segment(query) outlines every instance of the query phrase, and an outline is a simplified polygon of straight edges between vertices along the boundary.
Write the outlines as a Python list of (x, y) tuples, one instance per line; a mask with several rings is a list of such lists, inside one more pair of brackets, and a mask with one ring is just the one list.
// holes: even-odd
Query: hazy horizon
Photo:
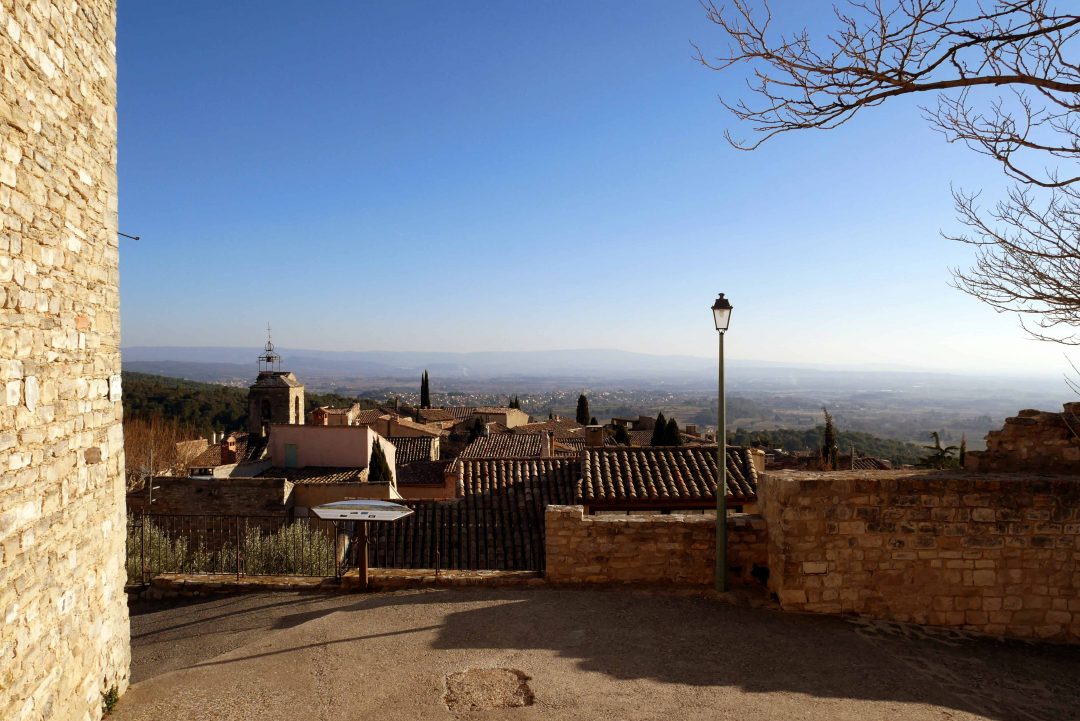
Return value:
[[(397, 349), (343, 349), (286, 347), (275, 344), (275, 350), (287, 360), (290, 355), (300, 357), (309, 353), (334, 355), (442, 356), (526, 355), (569, 354), (623, 354), (663, 361), (699, 361), (702, 367), (716, 364), (716, 357), (676, 354), (642, 352), (616, 348), (565, 348), (457, 351)], [(975, 372), (924, 365), (897, 363), (816, 362), (809, 359), (789, 360), (775, 360), (726, 356), (726, 364), (735, 367), (750, 367), (754, 366), (832, 371), (854, 370), (871, 372), (878, 371), (920, 374), (970, 375), (978, 377), (1009, 378), (1052, 381), (1062, 378), (1063, 372), (1027, 371), (999, 371)], [(261, 351), (261, 346), (228, 345), (206, 346), (156, 345), (124, 345), (121, 349), (126, 359), (138, 362), (149, 360), (165, 360), (169, 352), (181, 352), (179, 359), (188, 362), (225, 363), (240, 365), (249, 364), (255, 369), (257, 356)], [(222, 351), (235, 355), (225, 362), (213, 353)], [(679, 368), (671, 368), (669, 372), (676, 373)]]

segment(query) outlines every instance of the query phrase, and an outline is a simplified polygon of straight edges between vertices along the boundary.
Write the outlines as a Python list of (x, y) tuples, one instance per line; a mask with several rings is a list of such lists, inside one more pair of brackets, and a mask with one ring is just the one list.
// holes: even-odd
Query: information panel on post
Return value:
[(413, 513), (412, 509), (406, 506), (386, 501), (359, 499), (332, 502), (310, 508), (318, 518), (328, 520), (381, 521), (396, 521)]

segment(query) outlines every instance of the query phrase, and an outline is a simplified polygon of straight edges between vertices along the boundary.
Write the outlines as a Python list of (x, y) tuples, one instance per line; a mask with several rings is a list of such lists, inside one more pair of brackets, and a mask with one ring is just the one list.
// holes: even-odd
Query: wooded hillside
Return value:
[[(247, 389), (192, 381), (176, 378), (133, 372), (123, 372), (123, 400), (125, 420), (158, 417), (174, 421), (191, 430), (193, 435), (204, 435), (217, 431), (231, 431), (245, 429), (247, 418)], [(305, 405), (308, 412), (317, 406), (348, 406), (357, 401), (364, 408), (376, 407), (375, 401), (332, 394), (305, 394)]]

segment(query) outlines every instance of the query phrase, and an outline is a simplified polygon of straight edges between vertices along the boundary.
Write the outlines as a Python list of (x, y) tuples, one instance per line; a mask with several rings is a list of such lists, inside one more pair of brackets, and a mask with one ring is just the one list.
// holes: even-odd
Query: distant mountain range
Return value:
[[(549, 351), (509, 351), (460, 353), (405, 351), (333, 351), (281, 348), (282, 368), (293, 371), (307, 383), (329, 385), (345, 382), (360, 387), (417, 382), (424, 369), (441, 383), (466, 388), (492, 383), (517, 383), (523, 393), (529, 381), (542, 385), (605, 385), (711, 391), (716, 385), (716, 359), (677, 355), (655, 355), (618, 350), (584, 349)], [(774, 392), (804, 390), (887, 393), (919, 391), (946, 397), (952, 393), (996, 392), (1002, 388), (1064, 399), (1067, 393), (1061, 378), (1022, 378), (937, 372), (899, 366), (836, 366), (746, 360), (728, 362), (728, 385), (732, 390)], [(259, 348), (212, 347), (160, 347), (139, 346), (122, 349), (125, 370), (222, 383), (250, 382), (256, 373)]]

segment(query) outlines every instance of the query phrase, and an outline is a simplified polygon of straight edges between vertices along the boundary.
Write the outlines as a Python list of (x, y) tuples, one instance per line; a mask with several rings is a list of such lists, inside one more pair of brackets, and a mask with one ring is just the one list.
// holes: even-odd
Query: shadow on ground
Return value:
[[(216, 600), (153, 611), (160, 621), (143, 629), (139, 614), (133, 616), (135, 678), (150, 678), (139, 671), (141, 647), (165, 644), (180, 651), (171, 664), (159, 659), (155, 673), (173, 668), (226, 667), (250, 660), (275, 656), (285, 658), (302, 649), (363, 643), (379, 637), (434, 633), (433, 650), (545, 650), (571, 660), (579, 671), (597, 673), (617, 680), (642, 680), (699, 687), (735, 687), (747, 693), (793, 692), (813, 697), (929, 704), (1003, 721), (1074, 718), (1080, 701), (1080, 649), (967, 637), (962, 634), (889, 624), (750, 609), (724, 604), (712, 598), (610, 590), (529, 589), (449, 589), (352, 596), (294, 596), (267, 594)], [(247, 637), (316, 621), (330, 614), (340, 634), (308, 645), (294, 645), (221, 659), (207, 639), (224, 635), (238, 649)], [(348, 633), (362, 624), (365, 614), (408, 619), (394, 628), (364, 633)], [(183, 654), (184, 645), (197, 645), (202, 654)]]

